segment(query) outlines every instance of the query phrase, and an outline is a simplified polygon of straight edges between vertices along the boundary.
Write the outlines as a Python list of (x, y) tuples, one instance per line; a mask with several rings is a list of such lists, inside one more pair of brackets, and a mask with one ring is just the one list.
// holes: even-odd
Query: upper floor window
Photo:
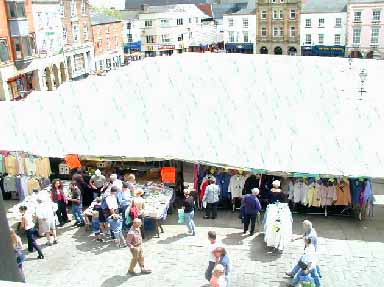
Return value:
[(336, 45), (340, 45), (341, 41), (341, 35), (339, 34), (335, 34), (334, 43)]
[(249, 41), (248, 31), (243, 31), (243, 39), (244, 43), (248, 43)]
[(75, 0), (71, 0), (70, 6), (71, 10), (71, 17), (75, 17), (77, 14), (76, 6), (76, 2)]
[(306, 34), (305, 40), (305, 44), (308, 45), (310, 45), (312, 42), (311, 34)]
[(88, 31), (88, 25), (85, 21), (83, 24), (83, 35), (84, 41), (87, 41), (89, 36), (87, 35), (89, 34)]
[(228, 32), (229, 36), (229, 41), (230, 43), (234, 43), (235, 41), (234, 32), (232, 31), (230, 31)]
[(26, 17), (25, 11), (25, 7), (24, 2), (7, 2), (8, 14), (9, 18), (22, 18)]
[(169, 19), (161, 19), (161, 21), (160, 21), (162, 26), (165, 26), (169, 24)]
[(152, 27), (152, 20), (145, 20), (145, 27)]
[(353, 30), (353, 44), (360, 44), (361, 36), (361, 30), (360, 28), (356, 28), (354, 29)]
[[(165, 34), (161, 36), (162, 40), (163, 43), (167, 43), (171, 41), (170, 40), (169, 35)], [(178, 40), (181, 41), (181, 39)]]
[(271, 3), (277, 3), (277, 0), (271, 0)]
[(279, 13), (279, 19), (283, 19), (283, 10), (280, 10)]
[(261, 30), (261, 35), (262, 37), (266, 37), (267, 35), (267, 28), (266, 27), (262, 27)]
[(268, 11), (265, 10), (261, 11), (261, 19), (267, 19), (267, 12)]
[(336, 22), (335, 26), (337, 27), (341, 27), (342, 23), (341, 24), (342, 20), (341, 18), (336, 18)]
[(248, 24), (250, 24), (248, 22), (248, 18), (243, 18), (243, 28), (248, 28)]
[(9, 61), (9, 53), (8, 44), (6, 39), (0, 39), (0, 62), (5, 62)]
[(130, 44), (131, 42), (132, 44), (133, 40), (132, 34), (127, 34), (127, 39)]
[(109, 51), (111, 49), (111, 45), (110, 38), (108, 35), (106, 38), (106, 47)]
[(131, 30), (132, 28), (131, 22), (128, 22), (127, 25), (127, 30)]
[(375, 10), (373, 10), (372, 15), (372, 22), (380, 22), (381, 18), (381, 10), (377, 9)]
[(319, 41), (318, 39), (319, 44), (324, 44), (324, 34), (319, 34), (318, 37)]
[(361, 22), (362, 12), (363, 11), (354, 11), (354, 22)]
[(15, 52), (16, 59), (21, 59), (33, 56), (35, 54), (36, 50), (35, 40), (33, 36), (29, 35), (30, 36), (14, 37), (12, 39)]
[(290, 28), (290, 37), (292, 38), (296, 37), (296, 30), (294, 26), (293, 26), (291, 27)]
[(296, 17), (296, 10), (295, 9), (291, 9), (290, 12), (290, 19), (295, 19)]
[(64, 3), (63, 0), (61, 0), (60, 3), (59, 11), (61, 16), (64, 17), (65, 15)]
[(86, 15), (87, 13), (87, 5), (86, 0), (82, 0), (81, 5), (81, 11), (82, 15)]
[(228, 25), (229, 27), (233, 27), (234, 26), (234, 22), (233, 18), (229, 18), (228, 21)]
[(311, 19), (307, 19), (309, 18), (305, 19), (305, 27), (308, 27), (306, 28), (311, 27)]
[(371, 31), (371, 44), (375, 45), (379, 43), (379, 40), (380, 28), (376, 27), (373, 27)]
[(73, 40), (75, 42), (79, 42), (80, 40), (80, 32), (79, 25), (77, 24), (73, 24), (72, 28)]
[(181, 18), (177, 19), (177, 25), (183, 25), (183, 20), (184, 19)]
[(110, 32), (110, 26), (108, 25), (106, 25), (106, 33), (109, 34)]
[(323, 18), (319, 18), (318, 21), (318, 27), (322, 27), (320, 28), (324, 27), (325, 23), (325, 19)]
[(63, 36), (63, 40), (64, 44), (67, 44), (67, 31), (66, 27), (63, 27), (63, 32), (62, 30)]
[(278, 16), (278, 11), (277, 10), (273, 10), (273, 19), (278, 19), (279, 15)]
[(146, 42), (149, 43), (154, 43), (154, 36), (152, 35), (147, 35), (146, 38)]

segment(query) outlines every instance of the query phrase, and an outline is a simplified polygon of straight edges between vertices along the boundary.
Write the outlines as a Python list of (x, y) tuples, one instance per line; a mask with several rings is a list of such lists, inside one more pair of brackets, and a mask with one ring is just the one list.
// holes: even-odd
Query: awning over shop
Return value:
[[(347, 59), (339, 58), (295, 57), (256, 55), (207, 54), (185, 54), (172, 57), (147, 58), (142, 62), (114, 71), (103, 77), (90, 77), (86, 80), (69, 83), (52, 92), (36, 92), (23, 102), (15, 103), (1, 103), (0, 108), (0, 150), (12, 150), (29, 152), (37, 155), (57, 157), (67, 154), (78, 154), (82, 156), (175, 159), (248, 169), (282, 172), (298, 172), (308, 174), (318, 174), (384, 177), (384, 148), (380, 137), (384, 123), (384, 103), (381, 86), (384, 63), (379, 61), (353, 60), (351, 70)], [(367, 70), (368, 76), (363, 88), (367, 91), (363, 96), (358, 92), (361, 86), (359, 74), (363, 67)]]

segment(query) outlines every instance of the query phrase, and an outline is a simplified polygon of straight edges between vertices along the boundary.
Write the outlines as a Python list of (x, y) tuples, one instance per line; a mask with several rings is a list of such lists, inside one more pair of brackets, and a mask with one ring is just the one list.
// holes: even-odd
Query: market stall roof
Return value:
[[(320, 174), (384, 177), (384, 148), (381, 140), (384, 123), (384, 101), (381, 90), (384, 62), (375, 60), (353, 60), (351, 70), (347, 59), (331, 58), (225, 54), (186, 54), (173, 57), (148, 58), (120, 69), (112, 71), (105, 77), (91, 76), (86, 80), (67, 83), (54, 92), (37, 92), (24, 102), (9, 102), (0, 104), (0, 150), (24, 151), (43, 156), (61, 156), (69, 153), (90, 156), (179, 159), (194, 162), (199, 161), (218, 165), (260, 170)], [(361, 86), (359, 74), (363, 67), (367, 70), (368, 76), (363, 88), (368, 91), (362, 95), (358, 92)]]

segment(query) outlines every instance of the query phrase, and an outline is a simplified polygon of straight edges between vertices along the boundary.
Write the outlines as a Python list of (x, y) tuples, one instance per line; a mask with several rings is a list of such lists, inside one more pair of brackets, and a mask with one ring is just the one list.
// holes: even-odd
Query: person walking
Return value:
[(58, 208), (56, 213), (59, 221), (61, 227), (62, 226), (68, 222), (67, 209), (66, 211), (67, 205), (67, 199), (63, 191), (63, 185), (60, 179), (55, 179), (52, 184), (51, 195), (51, 200), (58, 205)]
[(205, 278), (209, 281), (210, 281), (212, 276), (212, 272), (215, 266), (216, 262), (216, 258), (214, 252), (216, 249), (217, 245), (216, 236), (216, 232), (212, 231), (209, 231), (208, 234), (209, 245), (208, 246), (208, 252), (209, 260), (207, 269), (205, 273)]
[(195, 204), (193, 196), (190, 195), (190, 190), (186, 189), (185, 191), (184, 189), (184, 194), (185, 198), (183, 202), (183, 206), (185, 219), (185, 223), (188, 229), (189, 233), (191, 233), (193, 237), (194, 235), (195, 237), (195, 229), (194, 216), (194, 212)]
[(17, 265), (19, 269), (21, 275), (25, 282), (25, 278), (23, 270), (23, 263), (25, 260), (25, 256), (23, 252), (23, 247), (21, 239), (16, 233), (15, 230), (11, 229), (10, 232), (10, 234), (12, 245), (14, 249), (16, 256)]
[(209, 180), (209, 184), (207, 187), (202, 201), (206, 203), (206, 214), (204, 218), (207, 219), (212, 218), (210, 219), (215, 219), (217, 216), (217, 206), (219, 201), (220, 189), (218, 185), (216, 183), (216, 179), (212, 176)]
[(130, 265), (127, 273), (133, 276), (137, 275), (137, 273), (135, 273), (134, 269), (138, 262), (141, 269), (141, 273), (144, 274), (150, 274), (152, 271), (148, 269), (145, 269), (144, 264), (144, 257), (142, 244), (143, 244), (142, 239), (140, 227), (141, 227), (141, 219), (137, 218), (133, 220), (133, 224), (127, 235), (126, 243), (128, 247), (129, 247), (132, 254), (132, 257)]
[(226, 286), (229, 287), (230, 285), (230, 273), (231, 269), (230, 264), (230, 260), (224, 247), (216, 247), (216, 249), (214, 251), (214, 255), (216, 259), (216, 266), (219, 264), (223, 266), (224, 268), (224, 273), (226, 282)]
[(52, 245), (51, 239), (51, 235), (53, 238), (53, 244), (57, 244), (58, 243), (57, 239), (55, 219), (54, 212), (55, 214), (53, 203), (50, 199), (48, 196), (48, 198), (41, 196), (40, 195), (37, 199), (36, 216), (38, 220), (39, 229), (41, 230), (41, 233), (45, 234), (47, 241), (47, 245), (50, 246)]
[(256, 221), (258, 214), (259, 213), (261, 209), (261, 205), (258, 198), (257, 197), (259, 194), (259, 189), (257, 188), (253, 188), (252, 190), (252, 194), (248, 194), (243, 197), (242, 202), (242, 207), (241, 209), (244, 216), (244, 232), (242, 233), (246, 234), (248, 230), (249, 226), (250, 222), (251, 224), (250, 236), (254, 235)]
[(72, 213), (76, 221), (77, 222), (73, 225), (79, 227), (80, 227), (85, 225), (84, 220), (82, 208), (82, 204), (81, 191), (78, 187), (76, 182), (72, 182), (70, 187), (71, 191), (71, 196), (68, 200), (72, 202)]
[(33, 217), (32, 213), (27, 211), (27, 207), (25, 206), (20, 206), (19, 210), (21, 214), (22, 218), (21, 219), (21, 226), (26, 232), (27, 237), (28, 241), (28, 251), (32, 253), (34, 248), (38, 253), (38, 259), (44, 259), (44, 256), (39, 245), (37, 243), (34, 238), (34, 234), (36, 233), (34, 221), (33, 223)]

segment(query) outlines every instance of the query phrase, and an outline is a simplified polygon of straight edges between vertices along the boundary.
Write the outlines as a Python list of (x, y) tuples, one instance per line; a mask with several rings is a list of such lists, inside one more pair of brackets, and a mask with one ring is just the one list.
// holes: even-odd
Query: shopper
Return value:
[(205, 193), (202, 201), (206, 203), (206, 214), (204, 218), (207, 219), (212, 218), (210, 219), (215, 219), (217, 216), (217, 206), (219, 201), (220, 189), (218, 185), (216, 185), (216, 181), (214, 177), (209, 178), (209, 184), (205, 191)]
[(135, 192), (136, 193), (135, 196), (133, 200), (133, 204), (137, 211), (137, 215), (140, 220), (142, 221), (141, 230), (142, 237), (143, 239), (145, 238), (144, 227), (144, 212), (145, 204), (144, 206), (145, 200), (141, 197), (144, 195), (144, 191), (141, 189), (136, 189)]
[[(55, 218), (54, 213), (55, 213), (54, 206), (53, 202), (48, 198), (46, 198), (39, 196), (37, 199), (36, 215), (41, 233), (45, 234), (47, 241), (47, 245), (50, 246), (53, 244), (57, 244), (58, 243), (57, 239), (56, 230)], [(51, 242), (51, 237), (53, 237), (53, 242)]]
[(92, 211), (92, 231), (93, 231), (96, 238), (96, 241), (101, 242), (103, 242), (103, 240), (101, 237), (101, 231), (100, 226), (101, 228), (100, 221), (100, 216), (99, 212), (101, 211), (95, 209), (95, 210)]
[(119, 214), (113, 214), (109, 217), (108, 222), (110, 224), (110, 228), (113, 234), (115, 243), (117, 247), (124, 247), (126, 246), (124, 238), (122, 232), (122, 225), (123, 221)]
[(99, 197), (101, 192), (101, 188), (103, 187), (106, 180), (105, 176), (101, 174), (101, 172), (98, 168), (95, 172), (95, 173), (91, 178), (89, 184), (93, 190), (94, 196), (94, 198)]
[(117, 200), (119, 208), (119, 213), (123, 214), (122, 215), (123, 223), (123, 230), (127, 230), (128, 228), (127, 224), (126, 223), (126, 213), (127, 209), (129, 209), (132, 204), (133, 198), (132, 194), (129, 188), (129, 184), (127, 182), (123, 182), (122, 187), (123, 185), (123, 189), (121, 191), (117, 190)]
[(110, 177), (110, 181), (113, 187), (114, 186), (118, 188), (116, 189), (122, 190), (122, 181), (119, 179), (118, 178), (117, 174), (111, 174)]
[(23, 252), (23, 247), (21, 239), (16, 233), (15, 230), (11, 229), (10, 232), (10, 234), (12, 245), (14, 249), (16, 257), (17, 265), (19, 269), (21, 275), (24, 281), (25, 281), (25, 279), (23, 269), (23, 263), (25, 260), (25, 256)]
[(52, 201), (58, 205), (58, 209), (56, 213), (59, 221), (61, 227), (62, 226), (68, 222), (67, 209), (66, 211), (67, 205), (67, 199), (63, 191), (63, 185), (60, 179), (56, 179), (54, 180), (53, 180), (51, 192), (51, 197)]
[(286, 197), (283, 193), (280, 187), (280, 181), (278, 180), (274, 180), (272, 183), (272, 187), (269, 194), (269, 203), (272, 204), (278, 202), (286, 202)]
[(146, 274), (152, 273), (150, 269), (145, 269), (144, 264), (144, 259), (142, 243), (142, 238), (140, 229), (141, 225), (142, 224), (140, 219), (137, 218), (133, 220), (133, 224), (129, 232), (128, 231), (126, 242), (132, 254), (132, 257), (130, 265), (127, 273), (133, 276), (137, 275), (137, 273), (135, 273), (134, 269), (138, 262), (141, 269), (141, 273)]
[(209, 281), (210, 281), (212, 276), (212, 272), (216, 263), (216, 258), (214, 252), (215, 251), (217, 246), (216, 237), (216, 232), (212, 231), (209, 231), (208, 234), (208, 238), (209, 244), (208, 246), (209, 260), (207, 269), (205, 273), (205, 278)]
[(132, 195), (134, 195), (136, 190), (136, 182), (135, 175), (133, 174), (129, 174), (127, 178), (127, 182), (129, 190), (131, 191)]
[(243, 197), (242, 201), (242, 205), (241, 209), (244, 217), (244, 232), (242, 233), (246, 234), (248, 230), (249, 226), (250, 222), (251, 224), (250, 236), (254, 235), (256, 220), (260, 211), (261, 211), (261, 205), (258, 198), (257, 197), (259, 194), (259, 189), (257, 188), (253, 188), (252, 190), (252, 194), (248, 194)]
[(225, 278), (225, 269), (223, 265), (219, 264), (218, 264), (214, 267), (212, 276), (210, 280), (210, 286), (213, 287), (228, 287), (227, 282)]
[(76, 182), (72, 182), (70, 187), (71, 191), (71, 196), (68, 200), (72, 202), (72, 213), (76, 221), (77, 222), (73, 225), (79, 227), (80, 227), (85, 225), (84, 220), (82, 208), (82, 203), (81, 192), (79, 188), (78, 187)]
[(191, 233), (193, 237), (194, 235), (195, 237), (195, 231), (194, 214), (194, 210), (195, 204), (193, 196), (190, 195), (190, 190), (186, 189), (185, 191), (184, 189), (184, 194), (185, 198), (183, 204), (184, 213), (185, 219), (185, 223), (188, 229), (189, 233)]
[(221, 264), (224, 268), (225, 277), (227, 284), (226, 286), (229, 287), (230, 283), (230, 273), (231, 269), (230, 264), (230, 260), (224, 247), (216, 247), (216, 249), (214, 251), (214, 255), (216, 259), (216, 265), (219, 264)]
[(34, 248), (38, 253), (38, 259), (44, 259), (44, 256), (39, 245), (37, 243), (34, 238), (35, 232), (36, 234), (35, 225), (33, 221), (33, 217), (32, 213), (28, 211), (27, 206), (20, 206), (19, 210), (21, 214), (21, 226), (26, 232), (27, 237), (28, 241), (28, 251), (32, 253)]

